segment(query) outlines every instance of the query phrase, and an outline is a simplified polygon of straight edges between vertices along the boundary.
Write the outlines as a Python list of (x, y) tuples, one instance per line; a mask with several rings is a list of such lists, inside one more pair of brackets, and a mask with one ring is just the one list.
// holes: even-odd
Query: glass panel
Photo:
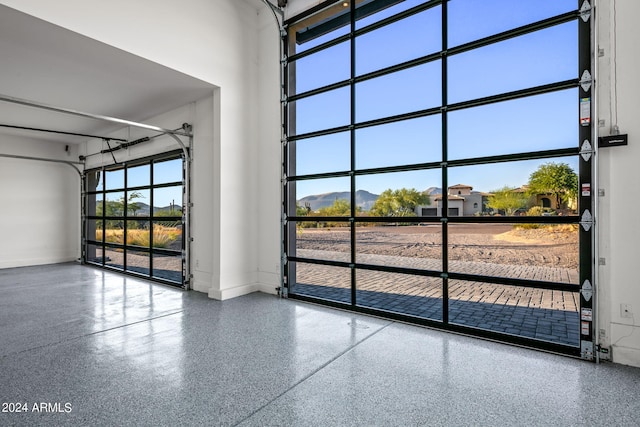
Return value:
[(303, 209), (309, 215), (320, 215), (321, 212), (327, 216), (345, 216), (345, 202), (350, 202), (350, 180), (347, 176), (343, 178), (335, 178), (308, 180), (292, 182), (288, 185), (295, 187), (295, 194), (299, 213), (304, 214)]
[(312, 138), (295, 141), (296, 165), (296, 170), (295, 175), (301, 175), (330, 172), (342, 171), (346, 171), (350, 169), (350, 136), (349, 132), (344, 132), (333, 134)]
[(86, 250), (86, 262), (91, 263), (99, 264), (101, 265), (103, 261), (103, 250), (101, 246), (94, 245), (92, 244), (88, 244)]
[(356, 228), (356, 263), (438, 271), (442, 271), (442, 225), (438, 223), (405, 224), (393, 223), (369, 223)]
[(132, 272), (148, 276), (150, 271), (150, 254), (146, 252), (127, 250), (127, 264), (126, 269), (128, 272)]
[[(531, 160), (448, 168), (449, 182), (458, 184), (449, 187), (449, 206), (458, 208), (458, 215), (504, 215), (509, 216), (534, 215), (577, 215), (578, 176), (578, 156), (552, 159)], [(477, 207), (473, 203), (479, 203)]]
[(120, 189), (124, 188), (124, 169), (118, 169), (114, 170), (105, 170), (105, 189), (108, 190), (116, 189)]
[(350, 303), (351, 299), (351, 273), (350, 269), (346, 268), (297, 262), (292, 262), (291, 265), (296, 272), (295, 281), (292, 292), (297, 295), (304, 295), (334, 301)]
[(150, 210), (150, 190), (136, 190), (127, 192), (127, 216), (149, 216)]
[(577, 22), (569, 22), (515, 38), (449, 57), (448, 68), (448, 102), (454, 103), (561, 81), (576, 78), (578, 70), (578, 51)]
[(524, 224), (449, 224), (449, 271), (470, 274), (574, 284), (579, 284), (579, 263), (578, 224), (559, 224), (553, 225), (545, 224), (527, 223)]
[(450, 47), (455, 46), (482, 38), (571, 11), (576, 9), (577, 4), (576, 0), (545, 0), (532, 2), (505, 0), (457, 0), (448, 2), (448, 42)]
[(350, 78), (350, 42), (344, 42), (304, 57), (295, 62), (296, 71), (295, 88), (292, 87), (292, 93), (301, 93), (324, 86), (341, 81), (346, 80)]
[[(356, 29), (364, 28), (366, 26), (380, 21), (384, 19), (429, 1), (425, 0), (396, 0), (392, 6), (383, 8), (379, 11), (376, 11), (375, 6), (376, 1), (370, 2), (372, 1), (365, 2), (361, 5), (357, 6), (357, 16), (363, 16), (356, 21)], [(390, 2), (377, 2), (380, 4)]]
[(111, 192), (111, 193), (105, 193), (106, 201), (105, 205), (106, 207), (105, 215), (113, 217), (114, 216), (124, 216), (124, 192)]
[(154, 185), (177, 182), (182, 182), (183, 176), (183, 162), (181, 158), (177, 159), (153, 162), (153, 183)]
[(128, 220), (127, 223), (127, 234), (126, 245), (139, 246), (148, 248), (150, 245), (150, 223), (147, 221), (136, 221)]
[(441, 61), (436, 61), (361, 82), (356, 85), (356, 121), (361, 122), (431, 108), (441, 105)]
[(86, 183), (88, 192), (97, 191), (103, 191), (103, 174), (101, 170), (94, 170), (86, 173)]
[(155, 188), (153, 192), (154, 216), (181, 216), (182, 214), (181, 206), (183, 189), (181, 185), (171, 187)]
[(356, 187), (363, 195), (367, 194), (367, 199), (361, 205), (363, 215), (391, 217), (414, 217), (421, 213), (423, 208), (435, 205), (433, 198), (441, 193), (441, 173), (440, 169), (365, 175), (356, 177)]
[[(472, 108), (455, 111), (448, 114), (448, 154), (450, 160), (556, 149), (574, 147), (578, 146), (578, 99), (577, 88)], [(534, 123), (543, 123), (543, 126), (532, 127)]]
[(356, 169), (361, 169), (421, 163), (433, 162), (442, 160), (441, 125), (442, 117), (438, 115), (425, 117), (358, 129), (356, 133)]
[(168, 255), (153, 253), (153, 269), (152, 276), (156, 278), (178, 283), (182, 283), (182, 259), (181, 255)]
[(316, 222), (310, 221), (296, 223), (296, 256), (304, 258), (348, 262), (351, 260), (350, 252), (351, 250), (350, 225), (347, 221), (342, 223), (336, 222)]
[(442, 279), (438, 278), (365, 270), (356, 270), (357, 285), (356, 298), (357, 305), (419, 317), (437, 320), (442, 320)]
[(373, 31), (361, 35), (356, 38), (356, 75), (361, 75), (390, 66), (421, 57), (440, 50), (442, 46), (441, 13), (440, 6), (432, 9), (416, 14)]
[(298, 135), (310, 132), (348, 125), (350, 121), (350, 87), (345, 87), (301, 99), (290, 103), (289, 111), (293, 114), (291, 123), (295, 125), (295, 129), (290, 130), (292, 135)]
[(579, 296), (577, 292), (567, 292), (502, 285), (480, 282), (471, 282), (456, 280), (449, 280), (449, 319), (451, 323), (474, 327), (557, 343), (579, 346), (579, 318), (578, 314)]
[(133, 187), (146, 186), (150, 185), (150, 164), (146, 164), (127, 168), (127, 185), (129, 188)]
[(120, 248), (106, 247), (104, 248), (105, 258), (105, 265), (110, 267), (122, 270), (124, 269), (124, 249)]
[(170, 250), (181, 251), (183, 246), (182, 239), (182, 226), (181, 222), (173, 221), (157, 221), (153, 223), (153, 248), (170, 249)]

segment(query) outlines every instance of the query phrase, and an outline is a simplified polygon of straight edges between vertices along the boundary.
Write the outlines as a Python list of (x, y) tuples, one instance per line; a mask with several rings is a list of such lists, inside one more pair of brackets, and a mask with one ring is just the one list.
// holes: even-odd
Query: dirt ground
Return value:
[[(513, 265), (526, 265), (578, 269), (578, 232), (576, 227), (566, 225), (533, 229), (523, 229), (507, 224), (457, 224), (449, 226), (449, 259), (459, 261), (474, 261)], [(359, 253), (392, 255), (407, 257), (432, 258), (437, 259), (442, 257), (442, 226), (438, 224), (423, 226), (393, 226), (359, 227), (356, 232), (356, 249)], [(348, 228), (300, 229), (297, 236), (297, 248), (307, 249), (346, 252), (350, 252), (350, 236)]]

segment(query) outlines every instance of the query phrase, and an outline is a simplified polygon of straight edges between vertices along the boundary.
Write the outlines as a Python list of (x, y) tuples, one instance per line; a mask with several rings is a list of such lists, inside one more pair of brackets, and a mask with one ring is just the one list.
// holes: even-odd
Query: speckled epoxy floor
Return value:
[(208, 299), (205, 294), (182, 291), (75, 264), (56, 265), (0, 270), (0, 425), (241, 425), (245, 426), (370, 425), (638, 425), (640, 418), (640, 369), (610, 364), (596, 364), (335, 310), (262, 294), (253, 294), (223, 302)]

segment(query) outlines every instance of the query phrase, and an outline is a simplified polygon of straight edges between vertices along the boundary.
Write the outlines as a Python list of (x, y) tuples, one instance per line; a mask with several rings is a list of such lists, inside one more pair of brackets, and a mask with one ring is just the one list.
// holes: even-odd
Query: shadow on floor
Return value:
[[(495, 304), (449, 299), (449, 323), (473, 327), (561, 344), (579, 347), (579, 317), (577, 312), (569, 311)], [(442, 321), (442, 298), (398, 294), (361, 290), (356, 290), (356, 300), (358, 306), (382, 310), (431, 320)], [(317, 285), (296, 284), (290, 294), (312, 297), (336, 302), (351, 303), (351, 290)]]

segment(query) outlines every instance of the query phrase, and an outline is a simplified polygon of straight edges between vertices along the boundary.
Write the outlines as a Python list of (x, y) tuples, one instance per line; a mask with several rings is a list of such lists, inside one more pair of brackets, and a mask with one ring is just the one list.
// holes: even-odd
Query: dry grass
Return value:
[[(180, 237), (182, 233), (181, 229), (173, 227), (166, 227), (158, 225), (154, 225), (153, 230), (153, 247), (158, 248), (167, 248)], [(146, 247), (150, 247), (150, 231), (143, 229), (135, 229), (127, 231), (127, 240), (126, 244), (130, 245)], [(120, 229), (106, 229), (105, 242), (109, 243), (124, 244), (124, 230)], [(103, 230), (96, 230), (96, 240), (101, 241), (103, 234)]]

